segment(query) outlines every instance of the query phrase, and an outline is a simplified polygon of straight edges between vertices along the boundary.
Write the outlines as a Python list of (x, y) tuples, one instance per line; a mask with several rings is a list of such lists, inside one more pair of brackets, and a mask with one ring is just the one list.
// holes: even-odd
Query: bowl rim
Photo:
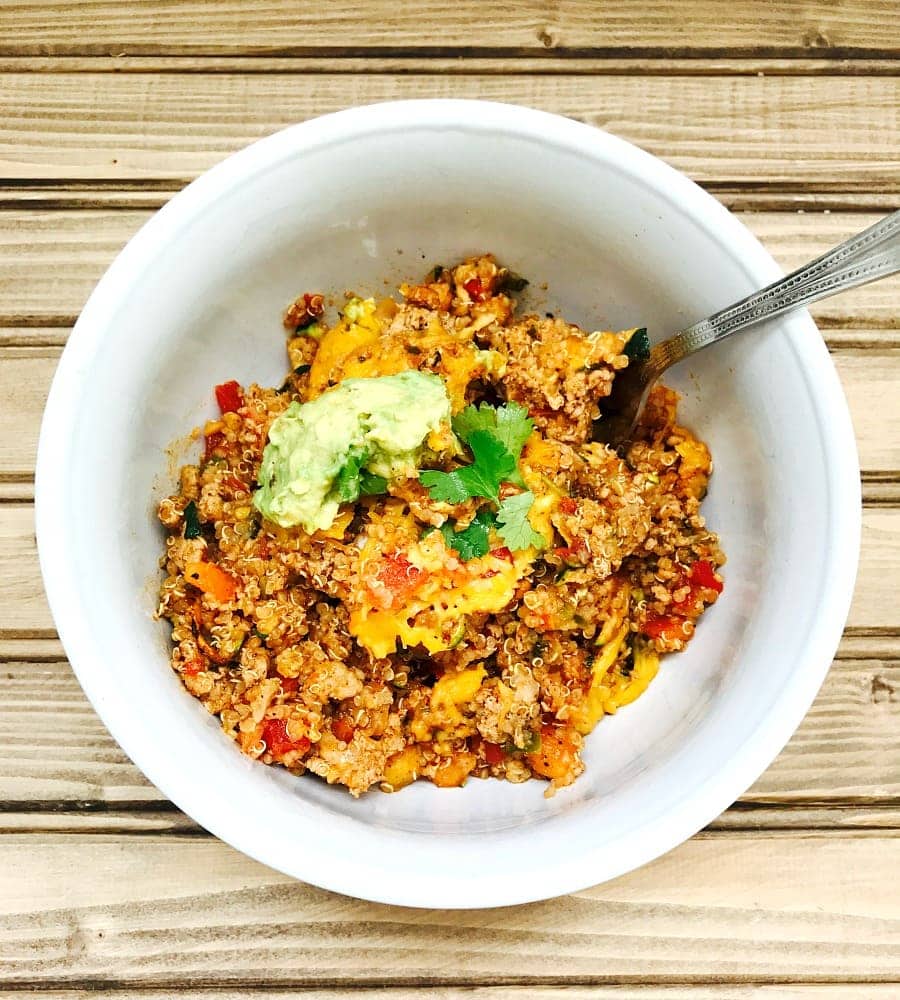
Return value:
[(104, 724), (130, 758), (162, 793), (210, 832), (265, 865), (322, 888), (373, 901), (418, 907), (479, 908), (530, 902), (584, 889), (640, 867), (683, 842), (719, 815), (756, 780), (786, 744), (814, 700), (838, 646), (854, 590), (861, 531), (861, 495), (856, 444), (846, 400), (823, 341), (808, 312), (794, 313), (792, 328), (785, 330), (824, 418), (820, 428), (832, 460), (829, 469), (829, 572), (821, 581), (822, 604), (811, 628), (802, 660), (785, 684), (777, 707), (709, 780), (667, 813), (649, 820), (630, 846), (627, 860), (585, 849), (555, 865), (534, 871), (514, 884), (486, 875), (475, 883), (459, 880), (452, 870), (402, 879), (391, 867), (358, 869), (344, 859), (307, 857), (303, 851), (274, 856), (265, 843), (231, 822), (230, 813), (207, 797), (197, 802), (190, 777), (167, 765), (153, 746), (134, 738), (103, 691), (105, 683), (91, 635), (78, 618), (82, 596), (62, 530), (66, 506), (66, 430), (89, 375), (89, 359), (107, 331), (106, 321), (128, 295), (131, 283), (161, 251), (170, 235), (215, 204), (219, 197), (286, 158), (374, 132), (421, 128), (499, 133), (551, 145), (599, 161), (614, 161), (649, 187), (663, 191), (703, 224), (721, 232), (751, 277), (762, 285), (782, 275), (774, 260), (745, 226), (712, 196), (664, 161), (620, 138), (586, 124), (531, 108), (478, 100), (426, 99), (388, 102), (347, 109), (287, 127), (227, 157), (179, 192), (139, 230), (104, 273), (76, 322), (53, 379), (41, 427), (35, 476), (35, 519), (40, 564), (47, 598), (59, 635), (78, 680)]

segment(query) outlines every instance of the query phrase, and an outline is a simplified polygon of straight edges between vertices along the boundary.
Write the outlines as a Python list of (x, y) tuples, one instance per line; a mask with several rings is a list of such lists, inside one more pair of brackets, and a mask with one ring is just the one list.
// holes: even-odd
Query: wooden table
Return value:
[(290, 881), (211, 838), (160, 796), (108, 737), (69, 670), (43, 597), (32, 532), (33, 465), (41, 408), (66, 335), (93, 285), (124, 242), (175, 191), (226, 154), (289, 123), (348, 105), (409, 96), (475, 96), (523, 103), (573, 116), (628, 138), (687, 172), (738, 214), (787, 269), (875, 220), (900, 201), (900, 9), (896, 2), (591, 2), (580, 0), (482, 5), (470, 0), (299, 4), (282, 0), (108, 1), (5, 0), (0, 13), (0, 670), (0, 999), (35, 991), (73, 1000), (91, 993), (127, 998), (342, 997), (353, 984), (384, 1000), (423, 996), (511, 1000), (781, 998), (886, 1000), (900, 995), (900, 341), (896, 279), (819, 304), (814, 312), (848, 394), (858, 437), (865, 503), (861, 567), (855, 600), (837, 659), (812, 711), (781, 756), (746, 795), (692, 841), (638, 872), (574, 896), (525, 907), (485, 912), (420, 912), (362, 903)]

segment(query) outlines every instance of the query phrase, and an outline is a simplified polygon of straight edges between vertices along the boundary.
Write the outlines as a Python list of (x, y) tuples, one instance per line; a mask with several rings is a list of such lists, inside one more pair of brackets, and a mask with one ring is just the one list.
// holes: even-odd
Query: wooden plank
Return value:
[(0, 844), (0, 926), (5, 952), (0, 985), (36, 987), (91, 981), (121, 987), (187, 988), (225, 981), (231, 986), (408, 985), (570, 983), (574, 984), (665, 983), (893, 982), (898, 973), (900, 900), (892, 874), (900, 864), (900, 837), (887, 835), (830, 836), (782, 834), (697, 837), (652, 864), (605, 885), (556, 900), (526, 906), (480, 911), (425, 911), (363, 903), (300, 884), (267, 869), (213, 839), (26, 834), (6, 836)]
[[(778, 825), (822, 825), (809, 817), (778, 818), (764, 808), (807, 803), (827, 804), (846, 803), (890, 805), (900, 801), (900, 664), (895, 659), (836, 660), (811, 710), (785, 750), (741, 800), (752, 808), (747, 813), (724, 824), (728, 829)], [(111, 738), (86, 699), (66, 662), (10, 662), (0, 665), (0, 803), (13, 803), (23, 809), (57, 807), (89, 809), (102, 805), (161, 803), (165, 799), (139, 772)], [(882, 816), (877, 824), (897, 825), (898, 813)], [(838, 825), (853, 827), (863, 822), (845, 814)]]
[(51, 383), (61, 352), (60, 348), (0, 348), (0, 480), (6, 479), (33, 480), (41, 418)]
[(848, 0), (823, 6), (806, 0), (787, 0), (777, 5), (760, 5), (752, 0), (737, 0), (729, 5), (726, 19), (715, 0), (692, 0), (689, 8), (691, 31), (686, 36), (681, 19), (667, 0), (648, 0), (638, 5), (619, 0), (598, 5), (586, 0), (564, 0), (553, 5), (535, 0), (490, 10), (469, 0), (448, 7), (437, 0), (424, 0), (413, 7), (376, 0), (364, 4), (299, 5), (288, 0), (194, 0), (173, 4), (158, 0), (125, 7), (111, 0), (8, 0), (0, 9), (0, 49), (16, 54), (134, 54), (313, 53), (317, 50), (399, 51), (460, 49), (477, 54), (479, 50), (509, 49), (536, 52), (547, 50), (651, 51), (703, 53), (712, 51), (765, 52), (826, 56), (858, 50), (885, 52), (897, 49), (896, 8), (892, 3)]
[[(176, 835), (211, 836), (170, 803), (162, 800), (130, 803), (73, 802), (68, 800), (52, 800), (42, 803), (18, 802), (0, 802), (0, 835), (29, 833), (114, 834), (133, 833), (158, 836)], [(730, 835), (737, 832), (820, 832), (835, 836), (866, 831), (900, 831), (900, 802), (871, 803), (805, 804), (749, 803), (740, 801), (723, 813), (704, 829), (707, 834)]]
[[(900, 471), (900, 351), (875, 352), (869, 349), (837, 352), (834, 358), (851, 409), (863, 471)], [(30, 480), (33, 475), (36, 449), (41, 416), (60, 352), (60, 348), (0, 347), (0, 479)]]
[(786, 748), (742, 799), (749, 802), (780, 803), (842, 800), (871, 801), (900, 799), (900, 666), (895, 662), (878, 660), (838, 661), (834, 665), (808, 714)]
[[(898, 985), (889, 983), (819, 984), (793, 984), (778, 983), (704, 986), (690, 985), (663, 986), (625, 985), (599, 986), (496, 986), (428, 987), (427, 1000), (896, 1000)], [(346, 986), (305, 989), (284, 989), (257, 991), (251, 985), (238, 990), (217, 988), (141, 990), (102, 989), (103, 1000), (246, 1000), (263, 994), (267, 1000), (346, 1000)], [(0, 991), (0, 1000), (20, 1000), (24, 997), (38, 997), (42, 1000), (96, 1000), (98, 993), (92, 989), (41, 990)], [(421, 1000), (426, 994), (418, 987), (374, 987), (364, 991), (365, 1000)]]
[[(65, 659), (65, 654), (61, 643), (56, 636), (48, 638), (6, 638), (0, 639), (0, 676), (2, 676), (2, 663), (17, 660), (26, 660), (38, 662), (50, 662)], [(876, 655), (883, 653), (884, 649), (877, 649)], [(888, 655), (893, 655), (893, 649), (890, 648)], [(867, 649), (865, 654), (869, 654), (873, 651)]]
[[(31, 506), (17, 503), (0, 504), (0, 639), (31, 638), (50, 638), (54, 635), (52, 619), (43, 593), (38, 567)], [(900, 507), (867, 507), (863, 513), (862, 551), (854, 599), (846, 626), (853, 631), (876, 631), (884, 633), (900, 631), (900, 603), (897, 599), (896, 583), (900, 576)]]
[(724, 76), (897, 76), (900, 71), (892, 51), (856, 49), (850, 58), (840, 57), (836, 49), (790, 55), (770, 49), (759, 52), (731, 50), (687, 50), (674, 57), (656, 50), (646, 50), (636, 55), (620, 54), (628, 50), (546, 51), (475, 50), (480, 54), (446, 54), (436, 49), (409, 49), (402, 52), (351, 55), (343, 48), (333, 53), (274, 55), (265, 53), (174, 55), (164, 52), (148, 55), (118, 53), (113, 55), (21, 55), (16, 48), (0, 49), (0, 73), (168, 73), (331, 74), (369, 73), (479, 75), (535, 74), (539, 75)]
[[(39, 344), (49, 335), (42, 328), (68, 326), (73, 322), (93, 288), (120, 249), (153, 212), (134, 210), (75, 210), (33, 211), (17, 209), (0, 212), (0, 326), (35, 329), (34, 337)], [(785, 269), (790, 271), (879, 219), (883, 213), (832, 212), (748, 212), (738, 215)], [(880, 329), (889, 331), (898, 327), (897, 306), (900, 278), (895, 276), (814, 304), (811, 312), (824, 329), (855, 330)], [(15, 335), (21, 340), (23, 329)]]
[(847, 350), (834, 353), (833, 358), (845, 392), (853, 421), (862, 470), (900, 470), (900, 351), (876, 354), (869, 350)]
[(0, 212), (0, 324), (5, 316), (9, 322), (2, 325), (44, 326), (59, 323), (71, 325), (97, 281), (124, 245), (153, 213), (136, 211), (114, 212), (13, 212)]
[(900, 77), (667, 77), (519, 74), (458, 76), (411, 74), (20, 74), (0, 74), (0, 106), (6, 107), (0, 179), (190, 178), (237, 149), (288, 124), (348, 106), (407, 97), (473, 97), (529, 105), (567, 115), (614, 132), (659, 155), (699, 181), (791, 183), (802, 186), (828, 183), (896, 189), (900, 142)]
[[(888, 800), (878, 803), (850, 803), (814, 804), (795, 802), (787, 805), (776, 802), (750, 802), (742, 798), (705, 828), (707, 833), (746, 831), (758, 833), (766, 831), (829, 831), (832, 835), (841, 836), (845, 831), (858, 832), (869, 830), (900, 830), (900, 803)], [(33, 819), (34, 813), (27, 814), (19, 814), (23, 823)], [(11, 817), (3, 816), (0, 820), (5, 823)]]
[(38, 562), (34, 529), (33, 506), (12, 503), (0, 505), (0, 610), (0, 634), (8, 632), (10, 638), (52, 637), (56, 634), (43, 589)]

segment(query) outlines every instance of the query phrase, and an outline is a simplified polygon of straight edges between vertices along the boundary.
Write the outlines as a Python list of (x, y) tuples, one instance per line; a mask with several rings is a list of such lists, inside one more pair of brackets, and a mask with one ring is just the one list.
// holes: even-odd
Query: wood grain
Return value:
[[(178, 182), (141, 180), (127, 181), (55, 181), (50, 179), (17, 183), (13, 181), (0, 184), (0, 210), (41, 210), (116, 209), (155, 210), (167, 203), (181, 188)], [(829, 186), (803, 190), (780, 186), (768, 187), (764, 180), (744, 188), (713, 181), (707, 182), (706, 189), (731, 211), (782, 213), (809, 212), (815, 215), (828, 212), (884, 214), (894, 209), (900, 200), (898, 193), (848, 185), (835, 190)]]
[[(856, 432), (861, 467), (865, 473), (886, 470), (900, 472), (900, 350), (878, 351), (869, 350), (840, 351), (834, 355), (834, 360), (848, 400)], [(0, 480), (29, 480), (33, 475), (36, 449), (41, 416), (52, 377), (61, 352), (59, 348), (0, 347)]]
[(900, 865), (900, 836), (872, 834), (834, 836), (811, 834), (700, 836), (642, 869), (607, 884), (564, 898), (521, 907), (476, 911), (422, 911), (363, 903), (290, 881), (210, 838), (28, 835), (7, 835), (0, 844), (0, 935), (5, 944), (0, 984), (7, 987), (91, 983), (163, 988), (201, 986), (224, 981), (233, 986), (364, 984), (425, 986), (461, 984), (640, 983), (826, 981), (894, 981), (898, 970), (900, 901), (891, 875)]
[[(66, 662), (11, 662), (0, 665), (0, 802), (46, 809), (50, 806), (85, 809), (103, 805), (160, 803), (166, 801), (117, 746), (87, 701)], [(814, 704), (788, 746), (741, 800), (754, 805), (828, 804), (841, 803), (893, 805), (900, 802), (900, 663), (894, 659), (836, 660)], [(750, 814), (740, 826), (766, 825), (775, 822), (774, 818)], [(891, 814), (895, 826), (900, 814)]]
[[(690, 985), (663, 986), (623, 985), (601, 986), (502, 986), (429, 987), (426, 994), (418, 987), (376, 987), (366, 989), (362, 995), (368, 1000), (422, 1000), (424, 995), (430, 1000), (532, 1000), (896, 1000), (897, 985), (889, 983), (819, 984), (792, 984), (779, 983), (704, 986)], [(254, 991), (252, 984), (241, 989), (217, 988), (142, 990), (138, 993), (129, 990), (103, 989), (103, 1000), (243, 1000), (260, 995), (269, 1000), (343, 1000), (348, 994), (345, 986)], [(41, 990), (0, 990), (0, 1000), (20, 1000), (24, 997), (39, 997), (43, 1000), (96, 1000), (98, 993), (92, 989)]]
[(698, 836), (661, 860), (608, 885), (534, 906), (476, 912), (413, 911), (353, 901), (283, 878), (210, 837), (151, 786), (106, 733), (66, 663), (41, 589), (32, 528), (33, 463), (40, 414), (60, 349), (94, 284), (128, 237), (187, 181), (235, 150), (288, 124), (343, 107), (402, 97), (482, 97), (545, 108), (608, 129), (657, 154), (699, 181), (742, 217), (787, 270), (812, 257), (900, 204), (900, 13), (896, 0), (733, 0), (675, 0), (530, 0), (502, 7), (460, 2), (296, 4), (293, 0), (5, 0), (0, 5), (0, 427), (0, 1000), (37, 996), (50, 1000), (340, 1000), (357, 987), (374, 1000), (892, 1000), (900, 994), (900, 361), (899, 278), (821, 303), (814, 310), (847, 392), (859, 443), (865, 496), (863, 557), (848, 629), (826, 682), (792, 741), (750, 791)]
[(691, 32), (686, 33), (670, 2), (650, 0), (637, 4), (619, 0), (596, 5), (588, 0), (564, 0), (554, 3), (533, 0), (491, 9), (467, 0), (449, 6), (436, 0), (423, 0), (414, 6), (372, 0), (365, 4), (298, 5), (287, 0), (194, 0), (173, 4), (160, 0), (127, 6), (107, 0), (8, 0), (0, 10), (0, 49), (18, 54), (117, 53), (307, 53), (319, 51), (400, 51), (461, 49), (476, 55), (479, 50), (513, 49), (528, 52), (571, 50), (608, 52), (657, 51), (668, 55), (688, 51), (694, 57), (722, 51), (786, 53), (819, 56), (897, 50), (896, 8), (892, 3), (845, 0), (825, 6), (806, 0), (785, 0), (777, 5), (761, 5), (751, 0), (729, 3), (727, 19), (715, 0), (694, 0), (684, 12), (690, 16)]
[[(153, 212), (134, 210), (14, 210), (0, 211), (0, 326), (34, 329), (36, 343), (48, 337), (44, 327), (72, 325), (89, 294), (118, 251), (151, 216)], [(882, 213), (856, 212), (745, 212), (739, 216), (787, 271), (799, 266), (881, 218)], [(811, 312), (824, 329), (889, 330), (900, 327), (897, 312), (900, 277), (895, 276), (814, 304)]]
[[(94, 801), (51, 800), (44, 803), (3, 802), (0, 811), (0, 837), (10, 834), (115, 834), (131, 833), (154, 836), (185, 835), (200, 837), (212, 836), (168, 802), (103, 803)], [(838, 836), (869, 831), (900, 831), (900, 802), (845, 802), (821, 804), (797, 803), (750, 803), (740, 800), (705, 827), (706, 833), (730, 835), (744, 831), (759, 835), (767, 832), (822, 833)]]
[(477, 50), (477, 55), (433, 48), (408, 49), (401, 52), (353, 54), (354, 50), (340, 48), (325, 55), (323, 49), (310, 50), (316, 54), (252, 52), (221, 54), (168, 55), (163, 50), (153, 54), (112, 54), (20, 55), (0, 49), (0, 73), (168, 73), (199, 74), (223, 73), (262, 74), (411, 74), (464, 76), (524, 74), (541, 75), (668, 76), (848, 76), (867, 77), (900, 75), (896, 58), (889, 50), (855, 50), (849, 59), (833, 48), (816, 55), (814, 50), (798, 53), (768, 49), (757, 52), (731, 49), (692, 58), (686, 51), (673, 57), (656, 50), (611, 51)]
[(406, 97), (475, 97), (528, 105), (566, 115), (606, 129), (658, 154), (700, 182), (791, 184), (803, 187), (828, 184), (897, 190), (900, 149), (900, 77), (671, 77), (515, 74), (458, 76), (409, 74), (73, 74), (13, 73), (0, 75), (0, 107), (6, 108), (0, 151), (0, 179), (189, 179), (241, 146), (289, 124), (344, 107)]

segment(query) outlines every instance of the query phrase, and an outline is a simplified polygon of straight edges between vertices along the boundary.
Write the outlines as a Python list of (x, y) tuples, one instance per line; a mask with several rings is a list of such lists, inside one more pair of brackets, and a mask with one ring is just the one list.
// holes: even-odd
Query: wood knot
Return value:
[(898, 693), (896, 687), (884, 678), (878, 675), (874, 675), (871, 684), (871, 696), (874, 703), (878, 704), (894, 702), (898, 700)]
[(826, 34), (817, 28), (809, 28), (804, 33), (802, 37), (802, 42), (805, 48), (815, 48), (822, 49), (831, 47), (831, 43)]
[(546, 48), (553, 48), (556, 44), (556, 39), (552, 33), (547, 28), (543, 28), (538, 33), (537, 37), (539, 42)]

